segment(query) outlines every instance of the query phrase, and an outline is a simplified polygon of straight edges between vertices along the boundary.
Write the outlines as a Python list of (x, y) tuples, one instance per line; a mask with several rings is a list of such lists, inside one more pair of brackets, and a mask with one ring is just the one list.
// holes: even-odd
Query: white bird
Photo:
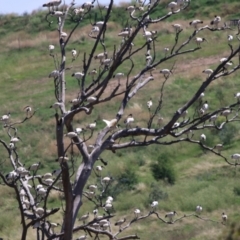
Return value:
[(238, 163), (240, 158), (240, 154), (236, 153), (234, 154), (233, 155), (232, 153), (231, 158), (236, 160), (235, 164), (236, 163), (237, 164)]
[(107, 52), (103, 52), (101, 53), (100, 53), (94, 56), (94, 59), (99, 59), (100, 61), (104, 58), (107, 57)]
[(98, 213), (98, 209), (95, 209), (93, 210), (94, 218), (96, 218)]
[(151, 206), (153, 210), (157, 208), (156, 207), (158, 206), (158, 201), (153, 201), (151, 204)]
[(207, 41), (205, 38), (197, 37), (196, 36), (195, 41), (198, 47), (200, 47), (200, 44), (204, 42), (204, 41), (208, 42)]
[(55, 47), (54, 45), (50, 44), (48, 48), (50, 53), (52, 53), (54, 51)]
[(206, 95), (204, 94), (206, 93), (202, 92), (199, 97), (198, 99), (201, 101), (204, 96)]
[(233, 36), (232, 35), (228, 35), (227, 39), (229, 40), (227, 41), (232, 41), (233, 40)]
[(238, 102), (240, 99), (240, 92), (238, 92), (234, 94), (234, 98), (237, 98)]
[(105, 65), (103, 66), (108, 67), (112, 61), (112, 58), (108, 58), (106, 59), (102, 59), (101, 61), (101, 65)]
[(134, 212), (136, 218), (138, 218), (140, 215), (141, 211), (139, 209), (135, 209)]
[(225, 62), (224, 69), (224, 70), (228, 70), (226, 69), (234, 64), (233, 63), (230, 59), (230, 61), (227, 61), (227, 58), (221, 58), (220, 61), (221, 63)]
[(167, 69), (161, 69), (163, 70), (159, 70), (161, 71), (159, 72), (163, 74), (165, 78), (169, 77), (169, 75), (173, 74), (171, 70)]
[(8, 121), (11, 115), (10, 112), (7, 114), (2, 116), (0, 120), (4, 122), (6, 124)]
[(150, 38), (152, 42), (152, 37), (157, 34), (157, 31), (147, 31), (145, 26), (144, 25), (143, 32), (143, 37), (145, 37), (147, 41), (150, 41)]
[(35, 188), (36, 191), (44, 186), (40, 184), (38, 184)]
[(59, 71), (57, 70), (53, 70), (49, 75), (48, 77), (50, 78), (53, 77), (54, 79), (58, 77), (59, 75)]
[(107, 219), (103, 219), (99, 221), (99, 225), (102, 226), (107, 223), (108, 223), (108, 220)]
[(66, 156), (61, 156), (57, 159), (55, 160), (57, 161), (61, 164), (69, 160), (70, 159)]
[(135, 5), (130, 5), (132, 6), (128, 6), (125, 10), (129, 12), (130, 13), (135, 10)]
[(77, 220), (82, 221), (83, 221), (83, 224), (85, 224), (85, 222), (89, 217), (89, 211), (88, 213), (82, 216)]
[(157, 125), (160, 126), (160, 125), (163, 121), (163, 117), (159, 116), (157, 120)]
[(54, 181), (53, 179), (49, 178), (43, 180), (45, 184), (50, 185), (52, 185)]
[(174, 11), (174, 9), (175, 11), (178, 5), (176, 2), (171, 2), (168, 4), (168, 8), (170, 8), (173, 13)]
[(198, 19), (196, 19), (192, 21), (189, 23), (189, 25), (194, 27), (196, 30), (198, 27), (198, 25), (203, 23), (203, 21)]
[(201, 72), (204, 73), (208, 75), (209, 77), (213, 72), (213, 70), (211, 69), (206, 69)]
[(223, 111), (219, 114), (226, 117), (227, 119), (228, 115), (230, 115), (232, 111), (232, 109), (227, 109)]
[(153, 59), (151, 55), (147, 53), (146, 56), (145, 61), (146, 59), (146, 65), (149, 66), (151, 65)]
[(181, 125), (180, 124), (179, 122), (175, 122), (172, 127), (173, 128), (177, 128)]
[(62, 17), (66, 14), (64, 12), (60, 11), (55, 11), (51, 12), (51, 15), (58, 17)]
[(202, 116), (203, 114), (204, 116), (205, 110), (201, 108), (198, 110), (199, 114), (200, 115)]
[(97, 100), (97, 98), (93, 96), (91, 96), (87, 98), (87, 101), (90, 103), (96, 102)]
[(42, 176), (43, 179), (47, 179), (52, 177), (52, 173), (48, 172), (50, 173), (46, 173), (43, 175)]
[(129, 30), (124, 30), (126, 31), (122, 30), (119, 34), (118, 32), (118, 36), (125, 38), (130, 36), (132, 29), (131, 27)]
[(61, 32), (60, 36), (61, 38), (65, 38), (69, 35), (65, 32)]
[(103, 183), (108, 184), (111, 180), (113, 178), (109, 177), (104, 177), (102, 180)]
[(83, 9), (89, 9), (94, 7), (93, 3), (88, 1), (89, 2), (85, 2), (82, 6)]
[(89, 184), (88, 188), (90, 191), (94, 191), (97, 190), (98, 186), (97, 188), (97, 185), (92, 185), (94, 184), (90, 185)]
[(84, 128), (81, 128), (79, 127), (75, 129), (75, 131), (78, 135), (79, 134), (84, 131)]
[(44, 213), (44, 209), (41, 207), (39, 207), (35, 209), (35, 213), (36, 213), (40, 216), (42, 216)]
[(124, 123), (125, 123), (127, 127), (131, 126), (131, 123), (134, 122), (134, 119), (132, 114), (129, 114), (127, 118), (125, 119)]
[(92, 25), (98, 26), (100, 28), (104, 25), (104, 21), (98, 21), (96, 22)]
[(75, 60), (77, 56), (77, 52), (75, 48), (71, 50), (73, 60)]
[(23, 167), (18, 167), (16, 170), (16, 171), (18, 174), (22, 174), (22, 173), (26, 172), (26, 169)]
[(102, 171), (104, 167), (99, 165), (97, 167), (96, 165), (96, 170), (98, 173), (102, 173), (100, 172)]
[(213, 124), (216, 120), (218, 116), (217, 114), (213, 115), (212, 115), (209, 120), (209, 122), (213, 122)]
[(84, 13), (84, 9), (82, 8), (75, 8), (73, 11), (75, 15), (82, 15), (80, 14)]
[(71, 139), (78, 136), (77, 132), (69, 132), (63, 135), (66, 137), (69, 137)]
[(113, 210), (113, 206), (112, 203), (108, 202), (104, 205), (104, 209), (107, 211), (111, 210), (112, 208)]
[(177, 33), (181, 31), (182, 29), (182, 28), (181, 24), (172, 24), (172, 26), (175, 30)]
[(117, 79), (119, 84), (120, 84), (120, 79), (124, 77), (124, 73), (120, 73), (122, 72), (118, 73), (117, 73), (113, 75), (114, 76), (112, 77)]
[(223, 144), (216, 144), (213, 148), (213, 149), (217, 149), (218, 153), (220, 154), (223, 148)]
[(93, 26), (91, 30), (90, 35), (91, 36), (97, 37), (98, 33), (99, 35), (100, 30), (98, 26)]
[(209, 23), (212, 25), (214, 25), (215, 28), (218, 28), (218, 25), (221, 21), (221, 17), (216, 15), (215, 14), (215, 18)]
[(222, 213), (222, 224), (225, 224), (228, 218), (228, 216), (224, 213)]
[(166, 47), (163, 49), (165, 53), (165, 57), (169, 51), (169, 49), (170, 48)]
[(208, 102), (209, 101), (205, 101), (203, 105), (202, 104), (202, 108), (204, 111), (208, 110), (209, 107)]
[(153, 104), (152, 99), (151, 97), (149, 101), (147, 101), (147, 106), (149, 110), (150, 110)]
[(54, 0), (50, 1), (42, 5), (44, 7), (48, 7), (48, 8), (52, 7), (56, 7), (60, 5), (62, 0)]
[(15, 144), (11, 142), (9, 143), (9, 147), (11, 150), (15, 149)]
[(46, 195), (47, 191), (44, 187), (37, 189), (37, 194), (40, 195)]
[(188, 110), (184, 110), (186, 111), (182, 112), (181, 116), (184, 120), (186, 116), (187, 116), (188, 112)]
[(7, 181), (7, 182), (11, 182), (15, 180), (18, 176), (18, 173), (16, 171), (13, 171), (9, 172), (9, 173), (5, 175), (5, 177)]
[(57, 176), (60, 174), (61, 174), (62, 170), (60, 169), (56, 169), (52, 171), (52, 175)]
[(94, 69), (89, 72), (88, 71), (88, 75), (92, 76), (93, 80), (94, 78), (94, 77), (97, 73), (97, 71), (95, 67)]
[(41, 163), (39, 162), (37, 163), (35, 163), (30, 166), (28, 170), (31, 171), (36, 171), (39, 167)]
[(107, 202), (108, 201), (112, 202), (114, 200), (112, 196), (108, 196), (107, 198)]
[(73, 99), (70, 101), (68, 101), (74, 105), (78, 105), (80, 103), (80, 99), (76, 98), (74, 99)]
[(203, 208), (201, 207), (203, 206), (199, 205), (195, 207), (197, 208), (195, 210), (197, 214), (200, 214), (201, 213)]
[(11, 137), (10, 143), (11, 142), (12, 143), (16, 143), (20, 141), (21, 140), (20, 137)]
[(95, 129), (96, 125), (96, 119), (94, 122), (87, 125), (86, 128), (91, 130)]
[(61, 224), (52, 222), (51, 221), (50, 225), (53, 232), (54, 234), (54, 229), (59, 226), (61, 226)]
[(110, 120), (103, 119), (103, 122), (105, 122), (107, 126), (107, 127), (111, 128), (115, 128), (117, 124), (117, 119), (113, 119), (109, 121)]
[(31, 113), (32, 109), (30, 106), (27, 106), (22, 109), (26, 112), (27, 118), (30, 113)]
[(173, 218), (176, 214), (177, 215), (176, 211), (171, 211), (173, 212), (168, 212), (165, 216), (165, 218), (168, 218), (170, 222), (173, 222)]
[(205, 134), (201, 134), (200, 137), (201, 142), (202, 141), (206, 141), (206, 135)]
[(61, 102), (55, 102), (54, 104), (49, 107), (52, 108), (57, 109), (63, 105), (63, 103)]
[(120, 230), (121, 229), (121, 225), (126, 221), (126, 218), (124, 218), (119, 220), (113, 225), (118, 226), (119, 226)]
[(78, 80), (81, 80), (83, 78), (84, 74), (83, 72), (76, 72), (72, 74), (72, 77), (74, 77)]
[(76, 239), (77, 240), (83, 240), (87, 239), (87, 235), (83, 235), (81, 236)]
[(99, 231), (100, 227), (100, 224), (95, 222), (96, 223), (91, 224), (91, 227), (95, 228), (93, 229), (98, 229)]

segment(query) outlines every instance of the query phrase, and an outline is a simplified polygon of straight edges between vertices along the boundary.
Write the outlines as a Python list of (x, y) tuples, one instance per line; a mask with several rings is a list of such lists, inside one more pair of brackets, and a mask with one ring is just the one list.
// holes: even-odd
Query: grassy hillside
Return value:
[[(167, 211), (177, 210), (178, 216), (193, 213), (197, 204), (203, 205), (202, 217), (217, 221), (203, 221), (196, 218), (185, 218), (173, 225), (165, 225), (154, 217), (150, 217), (147, 221), (139, 222), (129, 229), (129, 233), (136, 233), (143, 239), (149, 239), (149, 229), (151, 229), (151, 240), (167, 239), (216, 240), (227, 227), (220, 224), (222, 211), (229, 215), (229, 222), (239, 222), (240, 187), (239, 182), (240, 172), (238, 167), (231, 167), (222, 160), (211, 153), (203, 151), (198, 145), (191, 145), (184, 143), (169, 146), (157, 145), (144, 148), (136, 148), (119, 151), (115, 154), (106, 151), (101, 157), (109, 162), (102, 175), (114, 177), (113, 187), (108, 190), (114, 197), (114, 207), (116, 211), (114, 221), (121, 217), (126, 216), (128, 222), (134, 217), (133, 210), (138, 207), (145, 215), (150, 209), (150, 204), (153, 199), (159, 201), (158, 213), (163, 217)], [(37, 112), (31, 120), (18, 126), (18, 133), (22, 140), (18, 147), (20, 159), (27, 166), (35, 162), (41, 161), (41, 174), (59, 167), (55, 161), (56, 155), (55, 127), (54, 111), (48, 108), (55, 101), (52, 79), (48, 79), (48, 74), (55, 68), (52, 59), (48, 54), (48, 47), (50, 43), (57, 45), (57, 38), (56, 25), (52, 24), (49, 28), (45, 20), (45, 12), (34, 12), (33, 14), (21, 16), (9, 15), (0, 15), (0, 42), (1, 46), (0, 51), (1, 93), (0, 97), (1, 115), (11, 111), (12, 121), (19, 120), (25, 117), (23, 107), (30, 104)], [(201, 37), (206, 37), (209, 43), (204, 43), (202, 49), (192, 54), (179, 56), (176, 61), (174, 73), (167, 83), (164, 95), (164, 104), (160, 113), (166, 123), (175, 111), (191, 97), (206, 77), (202, 72), (205, 68), (214, 68), (219, 63), (219, 59), (226, 56), (230, 51), (226, 40), (228, 34), (235, 34), (236, 29), (209, 34), (208, 30), (201, 32)], [(192, 2), (188, 11), (165, 21), (149, 27), (158, 31), (156, 58), (164, 57), (163, 48), (171, 46), (175, 40), (175, 35), (172, 23), (181, 23), (184, 28), (179, 42), (183, 42), (193, 32), (188, 23), (194, 18), (201, 18), (207, 23), (217, 14), (221, 15), (224, 21), (240, 17), (236, 10), (240, 7), (239, 1), (228, 1), (201, 0)], [(18, 239), (20, 219), (18, 215), (18, 208), (13, 192), (4, 186), (0, 186), (0, 209), (0, 237), (7, 239)], [(154, 73), (154, 79), (147, 88), (140, 91), (129, 105), (126, 114), (134, 113), (136, 125), (146, 126), (149, 115), (145, 102), (151, 97), (156, 100), (159, 96), (160, 87), (158, 83), (164, 79), (159, 74), (159, 69), (170, 68), (175, 61), (171, 61), (160, 66)], [(205, 93), (210, 105), (210, 111), (228, 104), (233, 98), (233, 94), (240, 91), (239, 72), (227, 78), (219, 79), (211, 84)], [(219, 132), (207, 130), (196, 132), (193, 138), (198, 139), (203, 132), (207, 135), (207, 142), (209, 146), (224, 142), (224, 156), (230, 157), (232, 153), (239, 152), (239, 122)], [(94, 40), (87, 37), (91, 27), (88, 18), (75, 32), (67, 49), (67, 57), (71, 60), (71, 49), (75, 47), (82, 57), (84, 52), (89, 53)], [(108, 35), (105, 43), (108, 50), (114, 44), (119, 45), (121, 40), (116, 36), (126, 23), (124, 6), (113, 11), (111, 21), (108, 25)], [(157, 163), (159, 158), (171, 162), (172, 171), (176, 179), (175, 184), (169, 184), (167, 180), (155, 180), (151, 170), (152, 163)], [(78, 92), (76, 80), (71, 77), (71, 73), (82, 68), (82, 58), (69, 64), (70, 70), (66, 73), (67, 91), (67, 101), (73, 99)], [(87, 121), (91, 122), (95, 119), (111, 119), (118, 109), (118, 103), (109, 102), (95, 109)], [(1, 147), (1, 172), (8, 173), (10, 166), (7, 160), (7, 154)], [(48, 207), (61, 207), (61, 197), (56, 193), (52, 193)], [(95, 206), (84, 198), (84, 206), (79, 216), (92, 211)], [(145, 50), (138, 53), (135, 65), (141, 67), (146, 63), (143, 57)], [(167, 12), (165, 7), (167, 1), (161, 1), (159, 8), (153, 15), (157, 16)], [(82, 126), (86, 123), (84, 114), (76, 118), (76, 126)], [(6, 129), (1, 127), (0, 132), (1, 139), (7, 140)], [(81, 158), (75, 149), (75, 166), (81, 162)], [(127, 62), (118, 70), (127, 73), (129, 67)], [(140, 35), (135, 42), (136, 46), (146, 41)], [(100, 120), (95, 134), (105, 125)], [(61, 212), (56, 217), (49, 220), (60, 222)], [(96, 177), (92, 174), (89, 183), (96, 183)], [(31, 232), (28, 239), (34, 239), (35, 232)], [(189, 117), (193, 114), (195, 108), (190, 108)], [(72, 24), (68, 23), (66, 31), (70, 31)], [(233, 45), (238, 46), (239, 42), (234, 40)], [(117, 83), (113, 80), (111, 88)], [(137, 73), (137, 68), (131, 74)], [(93, 69), (98, 63), (94, 62)], [(193, 41), (190, 46), (195, 47)], [(235, 57), (234, 62), (239, 61)]]

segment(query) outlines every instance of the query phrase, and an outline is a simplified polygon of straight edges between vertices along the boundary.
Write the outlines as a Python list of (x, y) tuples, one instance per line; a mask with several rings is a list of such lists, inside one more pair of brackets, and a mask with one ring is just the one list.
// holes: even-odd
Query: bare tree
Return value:
[[(169, 11), (166, 15), (152, 19), (153, 12), (159, 6), (159, 1), (140, 2), (135, 6), (129, 6), (126, 10), (126, 17), (123, 21), (124, 29), (118, 34), (120, 43), (107, 48), (104, 41), (108, 35), (108, 23), (111, 19), (111, 13), (113, 9), (113, 0), (105, 7), (94, 1), (84, 3), (81, 7), (77, 7), (74, 0), (69, 4), (62, 7), (62, 11), (58, 10), (61, 1), (56, 0), (42, 5), (48, 7), (49, 11), (46, 15), (46, 25), (57, 24), (61, 53), (59, 58), (53, 45), (49, 46), (49, 54), (55, 64), (55, 68), (48, 77), (53, 78), (56, 102), (50, 107), (55, 109), (57, 153), (56, 160), (59, 164), (60, 169), (54, 173), (57, 177), (52, 180), (52, 174), (38, 175), (39, 162), (27, 169), (21, 163), (16, 146), (19, 139), (16, 126), (30, 120), (35, 113), (30, 106), (26, 107), (26, 117), (20, 122), (10, 121), (10, 115), (2, 115), (2, 121), (10, 139), (10, 143), (0, 140), (2, 145), (8, 153), (9, 159), (13, 169), (8, 173), (1, 172), (2, 182), (15, 190), (21, 216), (22, 231), (21, 240), (26, 239), (29, 227), (35, 227), (37, 239), (73, 239), (73, 233), (83, 230), (87, 233), (77, 239), (85, 239), (88, 234), (95, 239), (100, 239), (103, 235), (111, 239), (139, 239), (138, 235), (128, 235), (121, 237), (117, 236), (137, 221), (147, 218), (151, 215), (155, 215), (164, 223), (171, 224), (185, 217), (194, 216), (200, 218), (198, 214), (186, 215), (174, 219), (175, 212), (166, 213), (166, 219), (160, 217), (156, 210), (157, 202), (153, 203), (151, 211), (145, 215), (140, 215), (140, 210), (136, 208), (134, 217), (130, 222), (123, 218), (114, 224), (120, 228), (116, 233), (111, 230), (112, 219), (113, 199), (105, 193), (112, 179), (107, 177), (103, 178), (101, 174), (102, 166), (94, 167), (97, 160), (101, 161), (102, 165), (106, 164), (100, 155), (105, 151), (110, 150), (113, 154), (122, 149), (140, 146), (145, 147), (153, 144), (168, 145), (184, 142), (200, 145), (204, 149), (212, 152), (222, 158), (230, 165), (235, 165), (239, 163), (229, 160), (221, 154), (222, 144), (220, 143), (215, 146), (207, 146), (204, 141), (207, 137), (203, 134), (200, 139), (194, 139), (194, 133), (203, 129), (212, 129), (221, 130), (226, 124), (238, 121), (239, 103), (240, 94), (236, 94), (229, 105), (212, 111), (208, 110), (208, 103), (203, 101), (203, 94), (207, 87), (213, 82), (230, 75), (239, 69), (239, 55), (240, 46), (234, 48), (229, 41), (230, 54), (222, 59), (216, 68), (203, 70), (207, 77), (201, 85), (171, 117), (169, 121), (163, 122), (160, 114), (164, 101), (164, 92), (167, 83), (178, 66), (176, 61), (173, 65), (171, 60), (179, 56), (193, 53), (202, 49), (202, 45), (206, 39), (200, 37), (201, 32), (206, 31), (210, 34), (216, 31), (223, 31), (229, 28), (226, 24), (221, 24), (221, 19), (214, 19), (211, 26), (205, 25), (199, 20), (192, 21), (193, 31), (184, 41), (180, 40), (183, 28), (180, 24), (172, 24), (175, 31), (175, 41), (170, 48), (165, 46), (163, 57), (157, 57), (156, 47), (158, 32), (147, 30), (156, 23), (163, 22), (172, 16), (180, 13), (189, 7), (190, 1), (184, 0), (169, 3), (168, 7)], [(149, 118), (146, 126), (135, 126), (133, 113), (126, 116), (125, 111), (127, 106), (140, 90), (147, 87), (151, 81), (155, 81), (159, 91), (158, 96), (148, 101)], [(87, 16), (94, 22), (88, 35), (93, 41), (92, 51), (79, 54), (79, 49), (72, 49), (72, 59), (66, 59), (66, 49), (75, 30)], [(47, 209), (49, 193), (54, 190), (62, 193), (63, 217), (61, 232), (55, 233), (56, 224), (51, 223), (46, 219), (60, 210), (61, 208)], [(97, 128), (98, 122), (88, 123), (88, 117), (97, 108), (101, 109), (101, 104), (109, 102), (119, 105), (117, 112), (113, 113), (112, 119), (102, 120), (107, 125), (102, 129)], [(72, 73), (72, 77), (76, 78), (78, 85), (78, 93), (72, 101), (71, 109), (67, 109), (66, 94), (72, 94), (67, 92), (66, 77), (70, 71), (75, 69), (74, 63), (82, 61), (82, 70), (78, 70)], [(82, 224), (76, 226), (77, 216), (82, 205), (83, 195), (94, 203), (96, 207), (94, 220), (88, 220), (89, 214), (81, 217)], [(101, 190), (99, 196), (95, 195), (96, 186), (92, 184), (86, 192), (86, 188), (88, 180), (93, 170), (100, 181)], [(75, 168), (74, 156), (72, 151), (73, 145), (77, 148), (82, 158), (81, 164)], [(84, 115), (84, 121), (81, 128), (77, 128), (74, 121), (75, 115)], [(136, 66), (136, 57), (140, 52), (146, 59), (146, 64), (142, 66)], [(75, 25), (69, 33), (64, 32), (64, 25), (66, 21), (71, 21)], [(145, 40), (143, 44), (138, 47), (133, 44), (135, 39), (139, 36)], [(127, 73), (123, 73), (118, 70), (126, 62), (129, 67)], [(97, 216), (98, 208), (103, 208), (107, 214), (101, 217)], [(190, 107), (195, 107), (194, 115), (188, 117), (187, 112)], [(160, 72), (161, 82), (154, 78), (154, 71)], [(93, 10), (99, 14), (102, 20), (93, 19)], [(220, 124), (215, 121), (220, 114), (225, 119)], [(162, 63), (169, 63), (169, 69), (162, 68)], [(70, 140), (68, 145), (64, 140), (67, 136)], [(238, 63), (232, 66), (232, 58)], [(192, 42), (196, 42), (193, 48)], [(29, 188), (29, 182), (33, 187)]]

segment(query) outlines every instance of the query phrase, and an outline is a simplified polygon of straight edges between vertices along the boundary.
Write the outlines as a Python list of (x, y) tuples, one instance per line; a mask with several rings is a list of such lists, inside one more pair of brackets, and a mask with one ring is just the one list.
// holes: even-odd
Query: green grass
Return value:
[[(150, 193), (159, 200), (158, 212), (163, 219), (167, 211), (176, 210), (180, 216), (193, 213), (197, 204), (201, 204), (204, 210), (202, 215), (213, 220), (220, 221), (222, 211), (226, 211), (232, 221), (239, 221), (240, 217), (234, 211), (239, 211), (240, 197), (234, 194), (234, 188), (238, 188), (239, 170), (227, 165), (221, 158), (215, 156), (211, 153), (205, 153), (198, 145), (183, 143), (167, 146), (157, 145), (141, 148), (125, 149), (115, 153), (105, 152), (101, 155), (108, 163), (102, 174), (113, 177), (113, 188), (118, 183), (117, 179), (130, 167), (136, 171), (137, 182), (133, 189), (121, 192), (115, 197), (114, 206), (116, 216), (113, 221), (123, 216), (129, 221), (134, 217), (133, 212), (135, 208), (139, 208), (145, 214), (150, 211), (151, 198)], [(7, 47), (0, 50), (1, 91), (0, 100), (2, 115), (11, 110), (12, 121), (23, 119), (25, 114), (22, 108), (29, 104), (37, 111), (35, 115), (30, 121), (18, 126), (18, 133), (24, 141), (17, 143), (20, 159), (28, 168), (32, 163), (41, 161), (39, 175), (59, 168), (59, 164), (55, 162), (57, 153), (56, 151), (54, 110), (48, 108), (55, 102), (53, 87), (53, 80), (48, 78), (48, 74), (55, 68), (52, 58), (48, 54), (48, 44), (52, 42), (50, 35), (56, 28), (56, 21), (49, 28), (44, 20), (46, 12), (39, 11), (34, 15), (25, 14), (24, 16), (4, 15), (0, 16), (0, 44)], [(206, 37), (209, 43), (203, 44), (202, 49), (191, 54), (182, 55), (177, 58), (174, 69), (174, 73), (167, 82), (163, 97), (164, 103), (160, 113), (164, 118), (165, 123), (179, 107), (183, 105), (195, 92), (207, 76), (201, 74), (206, 66), (213, 68), (217, 66), (220, 58), (225, 56), (230, 52), (225, 38), (233, 31), (211, 33), (207, 30), (200, 32), (199, 36)], [(239, 1), (233, 1), (228, 5), (223, 1), (191, 1), (191, 7), (182, 14), (174, 16), (167, 20), (167, 25), (156, 25), (159, 32), (156, 47), (156, 60), (164, 56), (163, 48), (172, 45), (175, 40), (175, 34), (171, 26), (172, 22), (182, 21), (186, 26), (180, 36), (178, 46), (186, 40), (193, 33), (188, 24), (189, 20), (195, 18), (202, 18), (208, 23), (218, 10), (225, 20), (240, 17), (234, 10), (239, 8)], [(202, 221), (194, 218), (188, 218), (180, 221), (173, 225), (165, 225), (154, 217), (150, 217), (147, 221), (137, 222), (128, 233), (137, 233), (141, 239), (149, 239), (149, 229), (151, 229), (151, 240), (158, 240), (160, 234), (162, 239), (187, 239), (191, 240), (204, 239), (217, 239), (224, 227), (220, 224)], [(147, 88), (141, 90), (129, 104), (126, 113), (134, 112), (135, 124), (141, 126), (146, 126), (149, 114), (145, 105), (150, 96), (154, 99), (160, 97), (160, 89), (164, 78), (158, 74), (160, 69), (173, 67), (175, 60), (171, 60), (159, 66), (154, 74), (155, 79), (148, 84)], [(13, 191), (1, 185), (0, 194), (5, 196), (0, 201), (0, 213), (2, 217), (0, 221), (0, 237), (12, 239), (19, 235), (20, 227), (20, 218), (13, 219), (11, 215), (18, 214), (18, 208)], [(236, 73), (227, 78), (219, 79), (212, 83), (206, 91), (206, 99), (210, 104), (210, 110), (224, 106), (233, 100), (233, 93), (239, 91), (239, 79)], [(71, 74), (82, 69), (82, 56), (85, 51), (88, 58), (94, 40), (80, 34), (66, 49), (67, 53), (67, 60), (71, 58), (71, 49), (75, 47), (80, 51), (80, 58), (67, 65), (74, 68), (66, 72), (67, 92), (67, 100), (75, 98), (78, 91), (78, 84)], [(101, 104), (100, 108), (95, 108), (91, 116), (86, 120), (85, 113), (76, 117), (77, 126), (83, 126), (97, 118), (98, 125), (95, 135), (104, 125), (102, 118), (110, 119), (114, 117), (120, 105), (120, 101)], [(151, 163), (156, 161), (161, 154), (166, 154), (171, 160), (176, 176), (176, 181), (174, 185), (170, 185), (164, 180), (156, 181), (151, 172)], [(112, 45), (119, 46), (121, 40), (117, 35), (121, 28), (126, 25), (125, 12), (124, 6), (111, 14), (111, 22), (108, 29), (110, 33), (105, 42), (109, 55), (113, 53)], [(237, 123), (231, 142), (224, 146), (223, 155), (229, 158), (232, 153), (239, 151), (239, 123)], [(199, 130), (194, 135), (193, 139), (198, 139), (203, 132), (207, 135), (207, 144), (212, 147), (217, 143), (222, 142), (222, 136), (211, 130)], [(6, 152), (1, 145), (1, 171), (5, 174), (11, 169)], [(145, 63), (144, 50), (138, 53), (134, 61), (136, 67), (131, 74), (132, 77)], [(91, 216), (95, 204), (89, 203), (85, 197), (79, 216), (90, 212)], [(60, 196), (53, 194), (49, 199), (48, 208), (61, 207)], [(168, 1), (161, 1), (157, 10), (153, 13), (154, 17), (170, 11), (165, 7)], [(127, 74), (129, 69), (129, 60), (116, 70)], [(1, 139), (9, 143), (9, 138), (6, 133), (6, 129), (2, 128), (0, 132)], [(86, 31), (91, 29), (88, 19), (78, 27), (79, 33), (82, 26)], [(141, 32), (134, 42), (138, 46), (145, 42)], [(75, 149), (75, 165), (83, 161)], [(88, 183), (98, 183), (93, 172)], [(192, 117), (196, 106), (192, 106), (189, 110), (188, 116)], [(61, 212), (50, 219), (55, 221), (61, 219)], [(93, 60), (91, 68), (98, 67), (98, 61)], [(73, 24), (67, 23), (65, 29), (69, 32)], [(193, 61), (194, 69), (184, 68)], [(31, 231), (29, 239), (34, 239), (35, 234)], [(87, 75), (86, 82), (91, 82), (91, 78)], [(102, 47), (98, 46), (97, 53), (102, 51)], [(190, 47), (195, 48), (196, 44), (191, 42)], [(97, 20), (102, 18), (97, 12)], [(232, 45), (237, 46), (237, 40)], [(201, 7), (201, 16), (198, 15)], [(217, 40), (219, 45), (214, 45)], [(71, 108), (69, 103), (66, 108)]]

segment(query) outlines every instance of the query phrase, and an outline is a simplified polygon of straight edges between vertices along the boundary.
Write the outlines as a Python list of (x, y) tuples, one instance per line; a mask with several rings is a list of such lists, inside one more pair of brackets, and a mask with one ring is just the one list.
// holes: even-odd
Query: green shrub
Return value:
[(233, 190), (234, 194), (238, 196), (240, 196), (240, 186), (236, 186), (238, 187), (234, 187)]
[(149, 202), (147, 203), (159, 200), (164, 200), (168, 198), (168, 194), (162, 190), (160, 188), (159, 184), (155, 183), (152, 183), (150, 187), (151, 190), (149, 196)]
[(167, 154), (162, 154), (157, 158), (157, 162), (151, 164), (151, 169), (153, 176), (156, 180), (164, 180), (171, 184), (174, 184), (176, 180), (176, 175), (174, 170), (172, 161), (171, 160)]
[(237, 132), (237, 130), (235, 126), (230, 124), (226, 124), (228, 125), (224, 125), (223, 129), (218, 133), (220, 134), (218, 134), (221, 141), (224, 145), (229, 145), (231, 143)]
[(116, 196), (125, 191), (135, 190), (135, 186), (139, 181), (136, 174), (134, 170), (130, 168), (127, 168), (127, 169), (114, 179), (115, 184), (111, 184), (106, 190), (104, 194), (104, 196), (114, 196), (115, 199), (116, 197)]
[(126, 190), (133, 190), (135, 185), (138, 183), (138, 179), (136, 174), (134, 170), (130, 168), (128, 168), (124, 171), (126, 172), (121, 173), (121, 174), (117, 179), (118, 182), (117, 185), (120, 186), (124, 187)]

